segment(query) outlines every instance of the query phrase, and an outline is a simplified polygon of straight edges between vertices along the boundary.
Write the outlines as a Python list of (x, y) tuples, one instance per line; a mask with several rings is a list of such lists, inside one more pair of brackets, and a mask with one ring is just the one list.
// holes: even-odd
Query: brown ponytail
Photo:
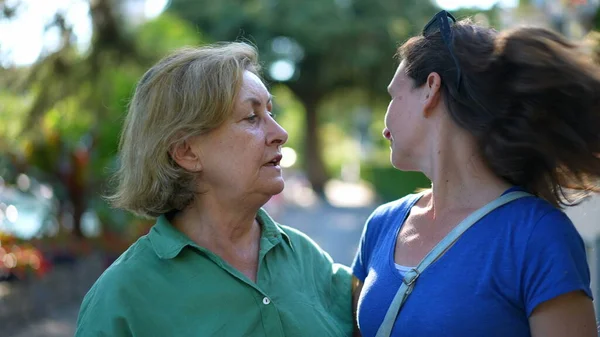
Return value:
[(573, 44), (554, 32), (540, 28), (519, 28), (501, 33), (475, 25), (467, 21), (461, 21), (452, 27), (454, 38), (453, 46), (463, 75), (462, 83), (452, 82), (456, 67), (439, 35), (412, 38), (399, 49), (407, 65), (407, 72), (418, 87), (424, 84), (429, 73), (438, 72), (442, 78), (445, 102), (453, 119), (476, 137), (484, 160), (497, 175), (512, 184), (521, 186), (558, 207), (576, 204), (591, 192), (600, 192), (600, 68), (594, 64)]

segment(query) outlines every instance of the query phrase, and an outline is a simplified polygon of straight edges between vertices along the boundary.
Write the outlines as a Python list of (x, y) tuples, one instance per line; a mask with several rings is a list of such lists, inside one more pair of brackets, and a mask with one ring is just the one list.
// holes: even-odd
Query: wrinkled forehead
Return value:
[(269, 92), (260, 77), (254, 73), (250, 71), (246, 70), (243, 75), (242, 85), (241, 87), (239, 100), (243, 101), (249, 98), (255, 97), (261, 99), (268, 99), (270, 96)]

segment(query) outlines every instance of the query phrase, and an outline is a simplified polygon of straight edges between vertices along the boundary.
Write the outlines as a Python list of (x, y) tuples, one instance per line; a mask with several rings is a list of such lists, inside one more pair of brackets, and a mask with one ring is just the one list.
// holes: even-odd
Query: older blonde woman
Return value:
[(274, 222), (261, 207), (284, 187), (280, 166), (281, 146), (287, 141), (287, 133), (272, 117), (272, 98), (259, 77), (256, 50), (239, 42), (178, 51), (162, 60), (145, 74), (138, 85), (125, 123), (120, 145), (121, 167), (117, 174), (118, 187), (111, 199), (114, 205), (142, 216), (157, 217), (155, 226), (128, 249), (98, 280), (83, 300), (75, 336), (349, 336), (352, 332), (350, 272), (347, 268), (334, 264), (329, 256), (304, 234)]

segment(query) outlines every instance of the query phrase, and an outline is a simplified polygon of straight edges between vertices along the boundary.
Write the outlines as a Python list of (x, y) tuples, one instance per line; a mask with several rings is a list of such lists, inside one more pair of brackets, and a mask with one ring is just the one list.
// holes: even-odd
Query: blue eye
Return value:
[(256, 120), (258, 116), (255, 114), (252, 115), (246, 118), (246, 120), (252, 123), (256, 122)]

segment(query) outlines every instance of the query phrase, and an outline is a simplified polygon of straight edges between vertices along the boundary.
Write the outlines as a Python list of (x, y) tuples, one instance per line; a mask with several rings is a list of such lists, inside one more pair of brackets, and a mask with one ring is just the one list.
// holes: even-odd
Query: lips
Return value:
[(389, 129), (385, 128), (382, 133), (384, 137), (385, 138), (389, 140), (391, 140), (391, 131), (390, 133)]
[(279, 166), (281, 159), (282, 159), (282, 155), (280, 154), (278, 154), (271, 159), (271, 160), (266, 163), (265, 162), (265, 166)]

